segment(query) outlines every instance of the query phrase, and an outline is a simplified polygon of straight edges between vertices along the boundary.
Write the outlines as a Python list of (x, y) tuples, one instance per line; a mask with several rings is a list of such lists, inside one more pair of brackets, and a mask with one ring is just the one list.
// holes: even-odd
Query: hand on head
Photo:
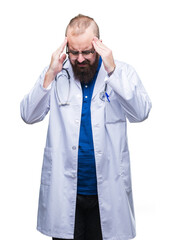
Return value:
[(49, 70), (47, 71), (51, 71), (53, 73), (54, 77), (61, 71), (63, 66), (63, 62), (64, 62), (66, 58), (66, 54), (62, 54), (67, 43), (67, 37), (65, 37), (65, 39), (61, 45), (52, 55), (51, 61), (50, 63)]
[(46, 88), (48, 87), (55, 78), (57, 74), (61, 71), (63, 66), (63, 62), (64, 62), (66, 58), (66, 54), (62, 54), (67, 43), (67, 36), (61, 45), (52, 55), (51, 60), (48, 71), (47, 72), (44, 79), (43, 87)]
[(109, 73), (113, 71), (114, 71), (115, 67), (116, 67), (113, 56), (112, 51), (102, 43), (103, 42), (96, 37), (94, 37), (92, 42), (94, 47), (96, 51), (102, 58), (103, 63), (106, 71), (108, 72), (106, 73)]

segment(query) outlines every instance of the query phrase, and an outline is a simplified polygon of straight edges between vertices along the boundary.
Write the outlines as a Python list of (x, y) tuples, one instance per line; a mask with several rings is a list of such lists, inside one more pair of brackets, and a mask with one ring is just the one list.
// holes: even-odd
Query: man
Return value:
[[(95, 21), (90, 17), (79, 15), (71, 20), (66, 30), (66, 37), (63, 43), (53, 54), (49, 67), (44, 70), (33, 89), (21, 102), (21, 116), (25, 122), (31, 124), (42, 120), (50, 110), (49, 125), (43, 163), (41, 180), (37, 229), (41, 232), (56, 239), (97, 240), (103, 239), (108, 240), (127, 240), (135, 237), (135, 226), (130, 169), (130, 163), (126, 131), (126, 118), (131, 122), (140, 122), (147, 118), (151, 107), (151, 102), (135, 70), (127, 64), (114, 60), (111, 50), (106, 47), (99, 38), (99, 29)], [(62, 54), (66, 46), (68, 57), (66, 61), (66, 54)]]

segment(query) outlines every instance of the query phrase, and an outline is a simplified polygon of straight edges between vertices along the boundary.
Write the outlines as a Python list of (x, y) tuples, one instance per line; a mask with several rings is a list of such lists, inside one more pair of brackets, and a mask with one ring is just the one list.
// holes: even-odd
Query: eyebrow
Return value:
[(86, 49), (81, 51), (70, 49), (69, 50), (73, 52), (83, 52), (92, 51), (94, 49), (92, 48), (90, 49)]
[[(73, 51), (79, 52), (79, 50), (77, 50), (71, 46), (70, 48), (68, 44), (67, 46), (68, 48)], [(86, 51), (94, 49), (93, 45), (92, 47), (88, 47), (83, 50), (80, 51)]]

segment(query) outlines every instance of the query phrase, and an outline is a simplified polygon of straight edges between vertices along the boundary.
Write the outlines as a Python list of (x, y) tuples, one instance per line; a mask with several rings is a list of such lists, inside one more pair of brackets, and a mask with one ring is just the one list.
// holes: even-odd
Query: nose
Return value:
[(82, 63), (85, 59), (82, 54), (83, 53), (79, 53), (77, 60), (78, 62)]

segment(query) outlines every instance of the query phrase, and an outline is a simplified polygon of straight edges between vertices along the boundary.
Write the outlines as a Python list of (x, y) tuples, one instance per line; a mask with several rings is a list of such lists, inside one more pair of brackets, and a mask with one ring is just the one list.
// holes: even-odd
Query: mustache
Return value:
[(82, 62), (78, 62), (76, 59), (75, 62), (76, 65), (89, 64), (90, 62), (90, 61), (86, 59)]

